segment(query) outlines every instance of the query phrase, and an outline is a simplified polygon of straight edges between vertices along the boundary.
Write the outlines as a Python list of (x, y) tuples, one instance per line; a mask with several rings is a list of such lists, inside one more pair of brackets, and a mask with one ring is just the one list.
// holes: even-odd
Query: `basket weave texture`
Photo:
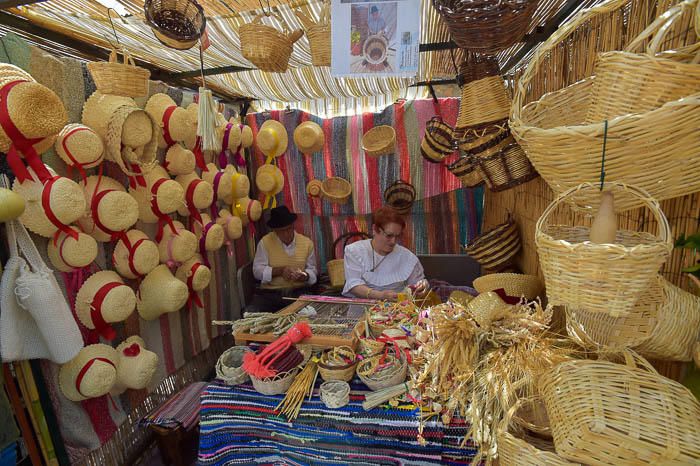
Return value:
[(346, 179), (338, 177), (331, 177), (324, 180), (321, 185), (321, 193), (324, 199), (334, 203), (342, 204), (347, 202), (352, 194), (352, 186)]
[(437, 163), (442, 161), (454, 152), (455, 148), (453, 144), (453, 128), (446, 123), (444, 123), (440, 117), (434, 117), (427, 122), (423, 139), (421, 142), (421, 155), (430, 162)]
[(339, 381), (326, 381), (320, 385), (320, 396), (322, 401), (327, 408), (333, 409), (337, 409), (347, 405), (349, 402), (350, 387), (347, 382)]
[(448, 172), (449, 171), (460, 180), (463, 186), (469, 188), (478, 186), (484, 183), (483, 175), (479, 169), (479, 164), (474, 156), (467, 155), (459, 158), (451, 164), (447, 166)]
[[(319, 373), (324, 381), (332, 381), (336, 380), (340, 381), (349, 382), (354, 377), (357, 361), (353, 361), (352, 363), (339, 365), (332, 365), (330, 361), (330, 352), (339, 351), (338, 346), (332, 350), (323, 354), (318, 364)], [(345, 348), (343, 354), (354, 359), (356, 354), (349, 348)]]
[[(263, 14), (258, 14), (252, 22), (240, 26), (239, 31), (242, 55), (262, 71), (283, 73), (287, 70), (293, 47), (294, 42), (286, 30), (282, 32), (273, 27), (262, 23)], [(283, 27), (286, 23), (276, 15), (274, 15)]]
[(296, 368), (288, 372), (282, 374), (278, 374), (272, 378), (260, 379), (254, 376), (249, 376), (256, 391), (264, 395), (279, 395), (287, 392), (297, 374), (299, 373), (299, 368)]
[(519, 297), (523, 296), (529, 301), (536, 299), (541, 294), (544, 289), (544, 285), (538, 276), (514, 273), (496, 273), (486, 275), (476, 278), (473, 282), (473, 286), (479, 293), (483, 293), (503, 288), (508, 296)]
[(405, 214), (411, 211), (416, 197), (416, 191), (414, 186), (401, 180), (397, 180), (388, 187), (387, 188), (384, 193), (384, 197), (386, 204), (392, 207), (401, 214)]
[(502, 77), (498, 76), (491, 76), (465, 84), (461, 89), (461, 94), (460, 107), (457, 122), (455, 126), (457, 131), (462, 129), (487, 123), (502, 120), (508, 117), (510, 110), (511, 103), (509, 95)]
[(141, 97), (148, 95), (148, 82), (150, 75), (150, 71), (135, 65), (133, 60), (129, 54), (124, 51), (124, 63), (119, 63), (117, 51), (113, 49), (110, 54), (108, 62), (91, 62), (86, 65), (95, 83), (96, 88), (103, 94), (109, 94), (127, 97)]
[(465, 248), (468, 255), (477, 261), (486, 269), (494, 271), (502, 270), (511, 265), (515, 256), (520, 250), (522, 245), (519, 233), (516, 224), (510, 219), (506, 222), (501, 224), (477, 237), (470, 243)]
[[(374, 373), (368, 373), (367, 369), (378, 362), (384, 355), (374, 355), (360, 362), (357, 367), (357, 373), (361, 381), (372, 391), (376, 391), (396, 385), (404, 382), (407, 374), (407, 361), (403, 354), (398, 356), (399, 362), (392, 367), (383, 371)], [(397, 357), (387, 356), (387, 360), (396, 362)]]
[(374, 127), (365, 133), (362, 138), (362, 147), (368, 156), (376, 157), (393, 154), (395, 150), (395, 131), (393, 127), (386, 125), (381, 125)]
[(505, 190), (536, 178), (538, 174), (525, 154), (522, 148), (509, 137), (504, 141), (508, 144), (497, 152), (489, 155), (481, 154), (477, 157), (480, 170), (487, 185), (493, 191), (500, 191)]
[(188, 50), (198, 42), (206, 27), (206, 19), (203, 9), (195, 0), (147, 0), (143, 3), (147, 22), (160, 42), (169, 47), (180, 50)]
[(234, 346), (225, 351), (217, 360), (216, 369), (217, 378), (221, 380), (228, 385), (238, 385), (246, 382), (251, 378), (242, 369), (243, 358), (244, 354), (252, 350), (244, 346)]
[(330, 12), (330, 2), (325, 2), (322, 7), (320, 17), (318, 22), (314, 22), (306, 16), (299, 12), (295, 13), (305, 27), (305, 31), (309, 42), (313, 66), (331, 66), (331, 35)]

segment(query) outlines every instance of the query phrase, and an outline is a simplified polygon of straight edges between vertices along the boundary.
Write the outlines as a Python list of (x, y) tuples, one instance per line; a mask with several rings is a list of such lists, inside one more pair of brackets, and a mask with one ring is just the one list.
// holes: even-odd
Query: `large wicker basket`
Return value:
[(322, 7), (320, 17), (318, 22), (314, 22), (305, 15), (300, 12), (295, 12), (297, 16), (304, 26), (307, 37), (309, 42), (313, 66), (331, 66), (331, 34), (330, 11), (330, 2), (325, 2)]
[(352, 194), (352, 186), (346, 179), (338, 177), (331, 177), (322, 181), (321, 186), (321, 194), (323, 198), (333, 203), (342, 204), (347, 202)]
[(150, 71), (135, 65), (133, 60), (127, 52), (123, 51), (124, 60), (123, 63), (119, 63), (118, 55), (116, 50), (112, 50), (110, 54), (108, 62), (91, 62), (86, 65), (95, 83), (96, 88), (103, 94), (109, 94), (127, 97), (141, 97), (148, 95), (148, 82), (150, 75)]
[(453, 153), (455, 149), (453, 141), (453, 128), (442, 120), (441, 118), (436, 116), (427, 122), (423, 139), (421, 142), (421, 154), (428, 162), (437, 163), (442, 161)]
[(239, 31), (242, 55), (262, 71), (282, 73), (286, 71), (293, 48), (293, 43), (303, 35), (302, 31), (287, 32), (284, 20), (277, 15), (273, 15), (281, 25), (285, 27), (285, 31), (281, 32), (275, 28), (262, 23), (263, 14), (258, 14), (252, 22), (240, 26)]
[(381, 125), (374, 127), (365, 133), (362, 138), (362, 147), (368, 156), (376, 157), (393, 154), (395, 151), (395, 131), (393, 127), (386, 125)]
[(195, 0), (145, 0), (144, 9), (147, 22), (160, 42), (169, 47), (180, 50), (187, 50), (197, 44), (206, 27), (206, 18), (202, 8)]
[[(480, 153), (477, 157), (480, 169), (487, 186), (493, 191), (502, 191), (524, 183), (538, 177), (537, 173), (522, 149), (516, 142), (510, 142), (502, 149), (496, 153), (483, 156)], [(509, 141), (509, 137), (504, 141)]]
[[(637, 197), (649, 208), (658, 225), (658, 234), (624, 230), (618, 230), (615, 244), (597, 244), (589, 241), (590, 228), (585, 226), (551, 225), (549, 221), (552, 214), (559, 205), (565, 202), (578, 202), (582, 192), (586, 199), (591, 191), (598, 194), (598, 203), (600, 198), (600, 184), (584, 183), (565, 192), (552, 202), (543, 212), (536, 225), (535, 240), (547, 291), (548, 302), (553, 305), (564, 305), (572, 309), (582, 309), (592, 312), (606, 313), (614, 317), (626, 315), (649, 286), (668, 257), (672, 248), (672, 240), (669, 224), (658, 203), (641, 189), (619, 183), (605, 183), (603, 189), (612, 191), (616, 199), (623, 201), (630, 197)], [(587, 206), (591, 213), (595, 212), (596, 204)]]
[(561, 363), (542, 375), (539, 386), (546, 405), (557, 453), (565, 458), (592, 465), (700, 464), (700, 403), (686, 387), (659, 375), (645, 359), (635, 353), (625, 351), (626, 366), (607, 361), (577, 360)]
[(508, 117), (511, 105), (510, 97), (503, 78), (499, 76), (492, 76), (466, 83), (461, 89), (461, 98), (458, 118), (455, 127), (457, 131), (474, 126), (501, 120)]
[(501, 224), (477, 237), (465, 247), (467, 254), (481, 264), (484, 268), (495, 272), (506, 269), (511, 265), (516, 255), (520, 250), (522, 245), (517, 226), (510, 218), (507, 222)]
[[(555, 192), (561, 193), (583, 182), (599, 179), (601, 169), (602, 150), (605, 143), (605, 170), (607, 178), (643, 188), (658, 201), (700, 191), (700, 145), (697, 140), (700, 123), (700, 94), (698, 90), (697, 65), (693, 74), (686, 65), (656, 55), (660, 44), (674, 44), (678, 49), (697, 41), (696, 33), (687, 30), (697, 6), (697, 0), (684, 1), (663, 14), (642, 35), (631, 41), (626, 52), (602, 55), (595, 69), (591, 61), (576, 64), (578, 74), (571, 73), (574, 84), (542, 95), (540, 80), (555, 83), (562, 81), (550, 79), (548, 70), (561, 54), (561, 46), (575, 36), (587, 37), (585, 56), (593, 57), (595, 52), (605, 52), (625, 42), (626, 26), (630, 5), (630, 0), (613, 0), (579, 14), (560, 28), (540, 47), (518, 82), (514, 95), (511, 119), (512, 132), (537, 170)], [(656, 31), (646, 54), (633, 54), (648, 37)], [(642, 206), (641, 199), (629, 199), (629, 203), (620, 205), (621, 210)]]

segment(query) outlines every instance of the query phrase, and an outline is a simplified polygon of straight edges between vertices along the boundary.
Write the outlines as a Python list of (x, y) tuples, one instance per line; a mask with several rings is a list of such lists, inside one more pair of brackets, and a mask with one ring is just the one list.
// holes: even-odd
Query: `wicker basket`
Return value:
[(187, 50), (197, 44), (206, 27), (206, 18), (202, 8), (195, 0), (145, 0), (144, 5), (146, 20), (159, 41), (169, 47), (180, 50)]
[(443, 122), (441, 118), (436, 116), (427, 122), (423, 139), (421, 142), (421, 155), (428, 161), (432, 163), (438, 163), (442, 161), (453, 153), (455, 149), (453, 142), (453, 128), (449, 125)]
[(384, 125), (374, 127), (365, 133), (362, 138), (362, 147), (368, 156), (376, 157), (393, 154), (395, 151), (395, 131), (393, 127)]
[(626, 366), (607, 361), (578, 360), (561, 363), (542, 375), (539, 386), (549, 415), (556, 450), (562, 457), (592, 465), (695, 464), (700, 463), (700, 403), (689, 390), (676, 382), (660, 376), (646, 360), (635, 353), (625, 351)]
[[(480, 153), (477, 158), (480, 169), (487, 186), (493, 191), (502, 191), (511, 188), (529, 181), (537, 177), (537, 173), (522, 149), (517, 143), (512, 142), (496, 153), (483, 156)], [(506, 141), (511, 140), (508, 137)]]
[[(677, 41), (697, 41), (695, 34), (687, 34), (687, 29), (697, 6), (697, 0), (683, 2), (663, 14), (640, 36), (631, 42), (627, 52), (631, 52), (651, 33), (661, 31), (652, 40), (646, 56), (619, 53), (602, 56), (601, 73), (608, 67), (614, 71), (610, 77), (596, 75), (583, 79), (562, 89), (545, 94), (533, 103), (539, 96), (529, 94), (543, 78), (541, 74), (555, 56), (560, 56), (561, 45), (580, 33), (590, 38), (590, 43), (608, 47), (624, 43), (624, 39), (601, 39), (590, 32), (591, 24), (605, 24), (605, 34), (624, 34), (622, 23), (629, 11), (629, 0), (615, 0), (582, 12), (558, 30), (541, 46), (518, 81), (514, 95), (511, 119), (511, 130), (537, 170), (557, 194), (584, 182), (598, 179), (600, 175), (602, 146), (606, 139), (605, 166), (607, 178), (645, 189), (658, 201), (700, 191), (700, 145), (696, 142), (700, 123), (700, 92), (688, 91), (684, 98), (668, 101), (678, 96), (678, 86), (666, 84), (691, 79), (692, 75), (680, 76), (677, 62), (654, 56), (657, 46), (667, 38)], [(642, 206), (641, 199), (629, 199), (629, 203), (619, 205), (621, 211)], [(608, 82), (623, 73), (623, 77), (605, 92), (599, 80)], [(590, 121), (592, 117), (611, 116), (617, 112), (616, 118), (608, 118), (606, 132), (604, 120)], [(593, 69), (593, 63), (577, 63), (577, 69)]]
[(331, 34), (330, 11), (330, 2), (325, 2), (322, 7), (319, 21), (316, 23), (300, 12), (295, 12), (298, 17), (304, 26), (307, 37), (309, 42), (313, 66), (331, 66)]
[(585, 311), (567, 310), (567, 332), (586, 349), (612, 351), (630, 347), (645, 357), (662, 360), (691, 361), (694, 347), (700, 333), (700, 298), (673, 285), (658, 275), (626, 316), (615, 318), (604, 314)]
[(499, 143), (504, 139), (510, 137), (510, 132), (507, 120), (503, 119), (498, 121), (470, 127), (466, 128), (455, 129), (454, 136), (454, 143), (463, 151), (469, 153), (479, 153)]
[(384, 192), (384, 199), (386, 204), (392, 207), (401, 214), (408, 214), (412, 209), (416, 195), (416, 191), (414, 186), (401, 180), (397, 180), (390, 185)]
[(484, 183), (483, 177), (475, 157), (470, 155), (459, 158), (454, 162), (447, 166), (448, 171), (450, 172), (460, 180), (463, 186), (469, 188), (478, 186)]
[(492, 55), (479, 54), (467, 52), (464, 60), (460, 63), (456, 80), (460, 87), (468, 83), (491, 76), (496, 76), (500, 75), (500, 67), (497, 58)]
[(293, 43), (300, 38), (303, 32), (297, 31), (290, 33), (286, 30), (285, 22), (277, 14), (272, 14), (285, 29), (282, 33), (275, 28), (262, 23), (263, 14), (257, 15), (252, 22), (240, 26), (239, 31), (242, 55), (262, 71), (279, 73), (286, 72), (293, 47)]
[(363, 356), (363, 357), (367, 357), (375, 355), (380, 352), (386, 347), (386, 343), (378, 341), (372, 338), (362, 337), (358, 341), (359, 353), (357, 353)]
[(352, 186), (346, 179), (338, 177), (331, 177), (324, 180), (321, 185), (321, 193), (323, 198), (333, 203), (342, 204), (346, 203), (349, 200), (352, 193)]
[(525, 297), (529, 302), (540, 296), (544, 289), (542, 281), (535, 275), (529, 275), (514, 273), (495, 273), (486, 275), (476, 278), (473, 282), (473, 286), (479, 293), (483, 293), (503, 288), (508, 296), (519, 297)]
[[(579, 193), (586, 195), (592, 191), (598, 193), (598, 203), (600, 196), (600, 184), (584, 183), (563, 193), (546, 208), (536, 224), (535, 240), (547, 291), (548, 302), (553, 305), (564, 305), (571, 309), (582, 309), (592, 312), (606, 313), (613, 317), (626, 315), (649, 286), (668, 257), (672, 248), (672, 240), (669, 224), (658, 203), (641, 189), (618, 183), (605, 183), (603, 189), (612, 191), (617, 199), (623, 200), (632, 196), (637, 197), (648, 207), (658, 223), (658, 237), (649, 233), (621, 230), (617, 230), (616, 244), (597, 244), (589, 241), (590, 228), (582, 226), (550, 225), (548, 220), (558, 205), (570, 201), (577, 202), (580, 198)], [(590, 211), (597, 207), (589, 206)]]
[(530, 399), (524, 400), (520, 404), (512, 419), (514, 423), (529, 431), (551, 438), (551, 428), (549, 419), (542, 397), (535, 397)]
[(525, 435), (521, 436), (516, 436), (510, 432), (506, 431), (498, 434), (497, 442), (498, 450), (499, 466), (579, 466), (579, 463), (573, 463), (566, 460), (556, 454), (554, 447), (551, 441), (547, 441), (537, 437)]
[(506, 222), (501, 224), (477, 237), (465, 247), (467, 254), (478, 262), (486, 269), (493, 271), (503, 270), (509, 267), (522, 246), (520, 236), (516, 224), (510, 219)]
[(270, 378), (260, 379), (254, 376), (250, 376), (253, 385), (256, 391), (264, 395), (279, 395), (284, 393), (288, 390), (297, 374), (299, 373), (299, 368), (296, 368), (290, 371)]
[(461, 89), (461, 96), (460, 107), (457, 122), (455, 126), (457, 131), (486, 123), (502, 120), (509, 116), (511, 103), (505, 83), (502, 77), (498, 76), (492, 76), (465, 84)]
[(124, 63), (119, 63), (118, 54), (116, 50), (112, 50), (110, 54), (108, 62), (91, 62), (86, 65), (95, 83), (96, 88), (103, 94), (109, 94), (127, 97), (142, 97), (148, 94), (150, 71), (135, 65), (133, 60), (127, 52), (123, 52), (124, 59)]
[[(318, 364), (319, 373), (324, 381), (332, 381), (336, 380), (348, 382), (354, 377), (357, 362), (355, 359), (355, 353), (350, 347), (336, 347), (322, 355)], [(351, 358), (353, 362), (348, 364), (336, 365), (331, 364), (329, 360), (333, 352), (338, 352)]]
[(341, 381), (326, 381), (320, 385), (320, 397), (325, 406), (330, 409), (337, 409), (347, 405), (349, 402), (350, 387), (347, 382)]
[(369, 237), (368, 233), (353, 231), (344, 234), (335, 239), (332, 246), (332, 254), (335, 259), (331, 260), (327, 262), (327, 269), (330, 281), (332, 287), (337, 289), (343, 287), (345, 283), (344, 266), (344, 259), (337, 258), (340, 256), (336, 253), (338, 244), (342, 241), (342, 246), (343, 244), (341, 255), (347, 245), (349, 240), (354, 237), (360, 237), (364, 239)]
[(217, 378), (221, 380), (227, 385), (239, 385), (247, 382), (250, 378), (248, 374), (242, 370), (243, 356), (247, 353), (253, 351), (249, 348), (244, 346), (234, 346), (223, 352), (217, 361), (216, 368)]
[(368, 368), (377, 363), (380, 359), (385, 357), (383, 354), (370, 357), (360, 362), (357, 367), (357, 373), (361, 381), (372, 391), (376, 391), (403, 383), (405, 381), (407, 373), (407, 362), (402, 352), (397, 359), (395, 356), (387, 355), (385, 359), (397, 361), (393, 368), (377, 373), (369, 373)]

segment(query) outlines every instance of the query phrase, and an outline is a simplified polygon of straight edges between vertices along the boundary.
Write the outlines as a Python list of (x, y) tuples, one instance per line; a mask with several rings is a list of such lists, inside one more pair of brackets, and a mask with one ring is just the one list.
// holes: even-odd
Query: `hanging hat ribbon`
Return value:
[(147, 238), (140, 238), (132, 245), (128, 239), (128, 235), (124, 234), (121, 239), (124, 243), (128, 253), (127, 259), (129, 268), (132, 273), (137, 277), (144, 275), (137, 270), (134, 262), (135, 258), (135, 254), (137, 249)]
[(0, 88), (0, 125), (12, 143), (7, 154), (7, 162), (20, 183), (33, 178), (22, 161), (17, 152), (18, 149), (24, 156), (28, 164), (34, 171), (42, 183), (51, 178), (51, 174), (43, 163), (33, 146), (44, 138), (27, 139), (14, 124), (9, 114), (8, 103), (8, 97), (11, 90), (17, 85), (29, 81), (23, 80), (17, 80), (6, 84)]
[(101, 230), (105, 233), (110, 235), (112, 241), (114, 241), (125, 237), (124, 231), (118, 231), (112, 230), (107, 227), (100, 221), (99, 214), (99, 210), (98, 210), (100, 201), (110, 192), (117, 192), (116, 190), (110, 189), (106, 189), (93, 196), (90, 206), (91, 213), (94, 224)]
[(227, 164), (228, 160), (227, 154), (228, 150), (227, 148), (231, 129), (233, 125), (231, 123), (227, 123), (223, 136), (222, 146), (221, 150), (219, 154), (219, 165), (221, 169), (225, 168)]
[(115, 364), (110, 360), (106, 358), (99, 357), (93, 358), (88, 361), (81, 369), (78, 374), (75, 381), (75, 386), (76, 390), (80, 395), (85, 396), (82, 392), (80, 387), (83, 379), (86, 374), (92, 365), (96, 362), (103, 362), (108, 364), (116, 368)]
[(142, 172), (138, 164), (134, 164), (126, 163), (126, 165), (131, 171), (135, 175), (128, 175), (129, 182), (130, 188), (136, 188), (137, 186), (146, 187), (147, 185), (146, 181), (142, 174)]
[(167, 178), (161, 178), (151, 185), (151, 198), (150, 202), (152, 211), (158, 218), (158, 229), (156, 235), (156, 241), (160, 242), (162, 238), (164, 225), (167, 224), (170, 228), (172, 233), (176, 234), (177, 231), (171, 217), (160, 210), (158, 206), (157, 195), (158, 190), (163, 183), (169, 179)]
[[(61, 143), (63, 150), (66, 155), (77, 169), (78, 170), (82, 180), (86, 182), (87, 175), (84, 166), (85, 164), (78, 162), (78, 160), (74, 158), (67, 145), (68, 138), (72, 135), (78, 132), (83, 131), (87, 131), (90, 129), (81, 125), (81, 127), (77, 127), (71, 130), (62, 138)], [(92, 161), (88, 164), (94, 163), (96, 161)], [(69, 169), (72, 166), (68, 166)]]
[(175, 104), (167, 108), (164, 112), (162, 117), (163, 129), (163, 137), (166, 143), (168, 148), (175, 144), (175, 142), (172, 138), (169, 131), (169, 122), (172, 115), (174, 111), (178, 108)]
[(186, 201), (187, 207), (191, 217), (201, 224), (203, 223), (202, 220), (201, 215), (197, 208), (194, 204), (194, 195), (196, 188), (203, 181), (200, 179), (196, 179), (189, 183), (186, 192)]
[(216, 211), (218, 199), (218, 189), (220, 182), (221, 178), (225, 173), (222, 171), (218, 171), (215, 175), (213, 181), (213, 199), (210, 208), (211, 215), (212, 219), (216, 217)]
[(135, 357), (139, 355), (141, 350), (141, 346), (137, 343), (133, 343), (122, 350), (122, 352), (125, 356), (130, 357)]
[(195, 262), (190, 269), (190, 273), (187, 279), (187, 285), (189, 290), (189, 294), (187, 302), (188, 307), (193, 303), (198, 307), (203, 309), (204, 307), (198, 293), (193, 288), (193, 280), (197, 270), (202, 264), (198, 262)]
[(206, 164), (204, 160), (203, 152), (201, 146), (202, 144), (200, 136), (196, 136), (195, 145), (193, 150), (193, 154), (194, 154), (197, 167), (202, 170), (206, 170)]
[(199, 240), (199, 250), (202, 257), (204, 265), (208, 267), (210, 266), (209, 263), (208, 256), (206, 248), (206, 241), (209, 230), (216, 224), (212, 221), (207, 224), (207, 225), (203, 227), (202, 234)]
[(77, 241), (79, 238), (79, 232), (76, 230), (60, 222), (51, 209), (51, 190), (56, 181), (62, 177), (56, 176), (49, 179), (44, 186), (42, 192), (42, 206), (49, 221), (58, 229), (53, 239), (54, 241), (54, 245), (57, 245), (57, 240), (60, 231), (70, 236)]
[[(239, 167), (244, 167), (246, 166), (246, 162), (241, 152), (243, 148), (242, 141), (240, 142), (238, 146), (236, 152), (234, 156), (234, 160), (235, 164)], [(243, 124), (239, 124), (239, 128), (242, 132), (244, 125)]]
[(116, 333), (112, 326), (105, 321), (102, 312), (102, 305), (104, 300), (110, 291), (118, 287), (127, 285), (117, 282), (109, 282), (102, 286), (96, 293), (92, 301), (90, 315), (96, 330), (104, 339), (111, 341), (116, 337)]

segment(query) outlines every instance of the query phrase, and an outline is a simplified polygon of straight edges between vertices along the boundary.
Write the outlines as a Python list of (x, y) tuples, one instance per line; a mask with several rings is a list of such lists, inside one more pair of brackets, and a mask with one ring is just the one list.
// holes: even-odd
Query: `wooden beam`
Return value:
[(47, 0), (0, 0), (0, 9), (6, 9), (33, 4), (43, 2)]
[[(248, 71), (253, 69), (251, 68), (237, 66), (231, 65), (227, 66), (208, 68), (203, 70), (204, 76), (208, 76), (222, 74), (233, 73), (243, 71)], [(190, 70), (192, 71), (178, 72), (171, 72), (169, 76), (173, 79), (184, 79), (198, 77), (202, 74), (201, 70)]]
[(456, 79), (439, 79), (441, 80), (423, 81), (417, 82), (408, 86), (411, 87), (435, 86), (450, 85), (457, 83)]

